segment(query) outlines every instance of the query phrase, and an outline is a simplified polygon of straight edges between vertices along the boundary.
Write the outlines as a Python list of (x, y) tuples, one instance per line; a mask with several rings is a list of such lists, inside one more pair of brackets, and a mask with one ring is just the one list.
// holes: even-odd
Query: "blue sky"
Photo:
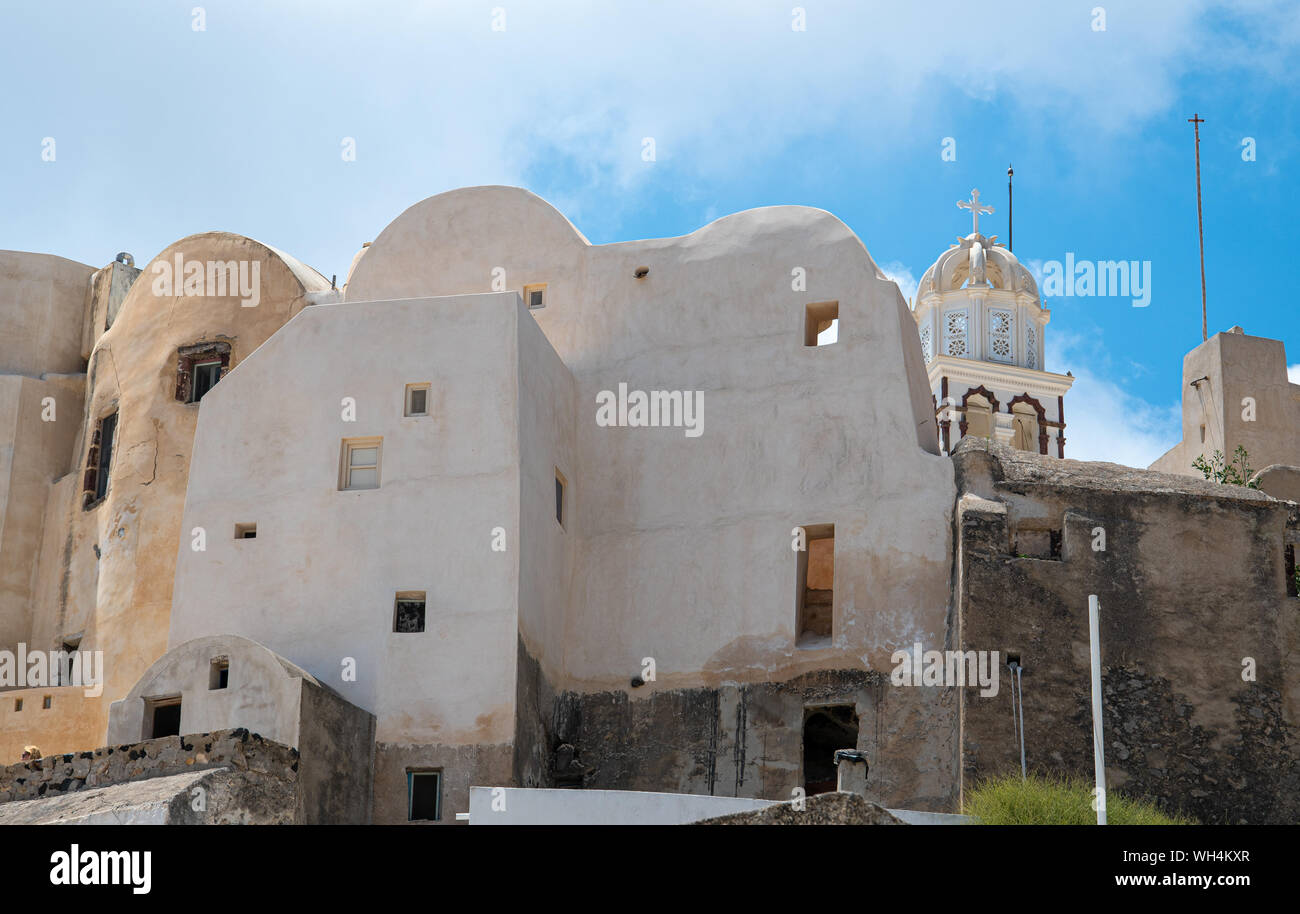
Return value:
[[(1248, 333), (1284, 339), (1291, 363), (1300, 363), (1291, 267), (1300, 157), (1296, 72), (1300, 59), (1300, 8), (1294, 0), (1091, 2), (911, 3), (803, 3), (805, 30), (796, 30), (795, 2), (497, 0), (449, 3), (213, 2), (201, 4), (204, 30), (194, 30), (196, 2), (44, 2), (6, 8), (7, 53), (0, 62), (6, 92), (0, 103), (0, 248), (49, 252), (100, 266), (125, 249), (142, 264), (177, 237), (225, 229), (263, 240), (342, 280), (354, 253), (406, 207), (434, 193), (469, 184), (520, 183), (554, 202), (595, 243), (688, 233), (720, 215), (757, 206), (792, 203), (827, 208), (857, 232), (877, 262), (905, 288), (971, 223), (953, 204), (976, 186), (997, 209), (980, 227), (1006, 238), (1006, 166), (1016, 168), (1015, 251), (1028, 264), (1065, 259), (1150, 261), (1151, 305), (1133, 309), (1128, 298), (1049, 298), (1048, 368), (1078, 376), (1066, 405), (1070, 456), (1145, 465), (1176, 441), (1181, 356), (1201, 340), (1191, 113), (1200, 112), (1210, 332), (1241, 324)], [(342, 138), (355, 138), (356, 161), (342, 161)], [(644, 137), (655, 138), (655, 162), (642, 160)], [(55, 139), (55, 161), (41, 160), (46, 137)], [(955, 162), (941, 156), (947, 136), (955, 142)], [(1255, 161), (1242, 159), (1246, 137), (1254, 139)]]

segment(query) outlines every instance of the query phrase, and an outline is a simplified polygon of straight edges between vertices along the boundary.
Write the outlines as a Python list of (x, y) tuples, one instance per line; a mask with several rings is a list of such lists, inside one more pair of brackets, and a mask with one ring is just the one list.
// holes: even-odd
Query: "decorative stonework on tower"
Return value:
[(1074, 378), (1044, 370), (1044, 335), (1051, 311), (1044, 309), (1033, 276), (995, 236), (986, 237), (979, 232), (979, 216), (993, 213), (994, 208), (980, 201), (978, 190), (972, 190), (971, 198), (956, 205), (971, 212), (974, 231), (949, 248), (921, 277), (913, 306), (936, 409), (941, 447), (946, 454), (966, 435), (991, 438), (1027, 451), (1064, 457), (1063, 398)]

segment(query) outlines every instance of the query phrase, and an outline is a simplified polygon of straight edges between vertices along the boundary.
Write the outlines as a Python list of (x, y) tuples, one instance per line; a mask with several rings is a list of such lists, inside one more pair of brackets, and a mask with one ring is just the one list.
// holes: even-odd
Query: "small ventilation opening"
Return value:
[(235, 539), (252, 539), (257, 537), (257, 527), (256, 523), (235, 524)]
[(229, 680), (229, 661), (227, 657), (219, 657), (212, 660), (210, 665), (209, 690), (222, 690), (228, 688)]

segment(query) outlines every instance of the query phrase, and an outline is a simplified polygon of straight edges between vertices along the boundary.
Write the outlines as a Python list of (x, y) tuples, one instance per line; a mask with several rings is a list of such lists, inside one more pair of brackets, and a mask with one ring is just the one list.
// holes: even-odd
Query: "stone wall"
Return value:
[[(958, 638), (962, 649), (1018, 653), (1023, 664), (1024, 738), (1029, 769), (1092, 779), (1088, 595), (1099, 596), (1107, 786), (1210, 823), (1294, 823), (1300, 816), (1300, 659), (1300, 600), (1287, 592), (1286, 552), (1300, 537), (1300, 507), (1245, 488), (1099, 463), (1052, 460), (971, 439), (958, 447)], [(1014, 729), (1006, 666), (1001, 667), (1003, 688), (991, 699), (966, 691), (962, 711), (963, 790), (987, 775), (1019, 771), (1019, 746)]]
[(0, 769), (0, 803), (37, 799), (124, 783), (212, 768), (228, 768), (236, 771), (256, 773), (291, 784), (296, 783), (299, 769), (299, 752), (240, 728), (209, 733), (166, 737), (88, 751), (43, 757), (35, 762), (14, 764)]
[(783, 682), (727, 683), (715, 687), (654, 690), (648, 685), (627, 691), (563, 692), (553, 697), (535, 662), (521, 649), (518, 739), (515, 748), (515, 775), (518, 785), (652, 791), (789, 800), (804, 783), (803, 742), (804, 717), (810, 707), (851, 705), (858, 717), (858, 744), (851, 747), (866, 751), (872, 762), (867, 796), (885, 805), (948, 812), (956, 805), (956, 704), (951, 690), (936, 688), (893, 688), (887, 674), (865, 669), (814, 671)]

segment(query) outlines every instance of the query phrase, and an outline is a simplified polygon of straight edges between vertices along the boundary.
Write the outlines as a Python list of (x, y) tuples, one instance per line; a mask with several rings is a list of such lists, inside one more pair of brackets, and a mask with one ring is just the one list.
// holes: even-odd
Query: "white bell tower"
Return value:
[(980, 201), (978, 189), (971, 192), (971, 199), (957, 202), (957, 206), (971, 211), (973, 232), (953, 245), (922, 275), (913, 306), (936, 409), (941, 450), (948, 454), (964, 435), (988, 437), (1026, 451), (1064, 457), (1065, 431), (1063, 399), (1074, 377), (1047, 372), (1044, 363), (1044, 334), (1051, 312), (1043, 308), (1034, 277), (1005, 246), (979, 232), (979, 216), (993, 213), (993, 208)]

